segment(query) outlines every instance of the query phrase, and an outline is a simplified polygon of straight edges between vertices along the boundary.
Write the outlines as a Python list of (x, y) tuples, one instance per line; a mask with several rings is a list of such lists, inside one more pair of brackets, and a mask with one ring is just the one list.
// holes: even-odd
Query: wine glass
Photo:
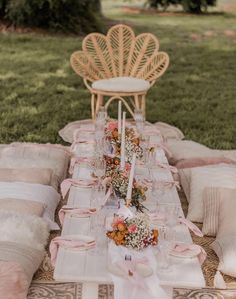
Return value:
[(141, 109), (135, 109), (134, 112), (134, 118), (136, 125), (137, 132), (142, 136), (144, 135), (145, 120)]
[(98, 186), (100, 190), (102, 189), (102, 185), (101, 180), (104, 175), (105, 175), (106, 167), (106, 163), (104, 159), (102, 157), (101, 159), (97, 159), (96, 158), (94, 167), (95, 173), (95, 174), (98, 178)]
[(172, 270), (172, 266), (174, 266), (170, 264), (170, 254), (172, 250), (174, 247), (175, 236), (174, 231), (169, 227), (165, 226), (161, 226), (158, 230), (159, 231), (158, 242), (158, 246), (157, 261), (158, 267), (157, 271), (160, 273), (164, 273), (169, 272)]
[(148, 172), (148, 178), (151, 182), (153, 179), (151, 171), (154, 165), (155, 165), (156, 159), (156, 155), (155, 151), (149, 150), (148, 152), (146, 166), (147, 164)]

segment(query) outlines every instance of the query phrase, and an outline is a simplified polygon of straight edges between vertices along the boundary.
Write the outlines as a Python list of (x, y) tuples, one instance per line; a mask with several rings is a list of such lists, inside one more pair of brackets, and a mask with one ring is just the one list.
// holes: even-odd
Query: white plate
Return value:
[[(192, 258), (197, 257), (200, 253), (201, 252), (200, 248), (196, 248), (198, 247), (195, 248), (190, 250), (186, 250), (182, 252), (178, 252), (173, 250), (170, 252), (170, 256), (171, 255), (175, 257), (184, 258)], [(179, 244), (183, 244), (185, 243), (181, 243)]]
[[(80, 240), (86, 242), (93, 242), (95, 241), (94, 237), (90, 236), (82, 235), (67, 235), (62, 237), (65, 237), (67, 239), (76, 240)], [(74, 251), (84, 251), (89, 249), (91, 248), (82, 248), (84, 247), (78, 248), (74, 248), (68, 247), (65, 245), (61, 245), (59, 246), (67, 250)]]
[[(136, 266), (136, 269), (135, 269), (140, 276), (145, 277), (151, 276), (153, 273), (153, 271), (151, 267), (147, 265), (140, 263), (139, 262)], [(116, 265), (112, 264), (108, 264), (108, 267), (107, 265), (109, 272), (110, 272), (115, 275), (122, 277), (124, 277), (126, 276), (123, 270), (117, 267)]]

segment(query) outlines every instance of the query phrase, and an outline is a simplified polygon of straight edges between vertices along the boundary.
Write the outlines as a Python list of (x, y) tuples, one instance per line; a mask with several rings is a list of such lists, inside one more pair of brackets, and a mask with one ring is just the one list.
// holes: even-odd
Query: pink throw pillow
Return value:
[(0, 297), (6, 299), (26, 299), (29, 286), (29, 284), (27, 281), (26, 275), (21, 267), (18, 263), (10, 261), (0, 261)]
[(177, 162), (175, 166), (179, 169), (191, 168), (209, 165), (213, 165), (222, 163), (229, 164), (236, 164), (236, 163), (234, 160), (224, 157), (208, 157), (204, 158), (199, 158), (181, 159), (181, 160)]

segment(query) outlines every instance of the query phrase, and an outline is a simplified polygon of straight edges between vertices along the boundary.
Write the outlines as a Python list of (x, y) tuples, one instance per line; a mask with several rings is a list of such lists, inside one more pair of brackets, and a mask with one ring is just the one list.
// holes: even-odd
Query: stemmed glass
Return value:
[(135, 109), (134, 112), (134, 118), (136, 125), (137, 130), (140, 135), (142, 136), (144, 135), (145, 119), (144, 117), (141, 109)]
[(146, 164), (148, 169), (148, 178), (151, 182), (153, 179), (151, 171), (154, 165), (155, 165), (156, 159), (156, 155), (155, 151), (153, 151), (149, 150), (148, 152)]
[(99, 190), (102, 189), (102, 184), (101, 180), (102, 178), (105, 174), (106, 168), (106, 163), (104, 159), (102, 157), (101, 159), (97, 158), (94, 163), (94, 168), (95, 174), (98, 178), (98, 184)]
[(157, 269), (159, 273), (164, 273), (168, 272), (172, 270), (172, 268), (170, 264), (170, 260), (169, 256), (171, 252), (174, 247), (175, 235), (173, 230), (169, 227), (165, 226), (162, 226), (158, 228), (159, 233), (158, 242), (159, 240), (158, 249), (157, 259), (158, 263), (158, 269)]

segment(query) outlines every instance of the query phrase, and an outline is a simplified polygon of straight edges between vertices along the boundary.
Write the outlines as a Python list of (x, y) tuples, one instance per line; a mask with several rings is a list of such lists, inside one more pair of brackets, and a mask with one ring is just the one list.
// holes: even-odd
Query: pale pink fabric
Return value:
[(91, 161), (91, 158), (83, 157), (72, 157), (71, 160), (69, 170), (69, 174), (71, 174), (72, 176), (74, 169), (75, 165), (78, 163), (91, 163), (92, 159)]
[(71, 238), (67, 238), (66, 236), (64, 237), (56, 237), (53, 239), (52, 240), (50, 244), (49, 249), (51, 257), (51, 262), (53, 266), (55, 266), (58, 250), (59, 246), (63, 246), (68, 248), (79, 249), (77, 250), (85, 249), (83, 250), (94, 248), (95, 244), (95, 241), (89, 241), (89, 242), (82, 240), (72, 240)]
[[(176, 187), (178, 189), (180, 189), (180, 185), (178, 181), (161, 180), (159, 181), (158, 181), (157, 185), (160, 190), (164, 190), (164, 189)], [(142, 180), (142, 183), (147, 186), (150, 187), (152, 186), (152, 181), (147, 179), (143, 179), (145, 180)]]
[(75, 140), (72, 144), (70, 148), (70, 150), (72, 153), (75, 149), (76, 145), (83, 143), (84, 144), (93, 144), (96, 142), (93, 140)]
[(205, 260), (207, 256), (207, 254), (206, 252), (201, 246), (193, 244), (183, 244), (179, 243), (181, 244), (176, 244), (173, 250), (173, 251), (178, 252), (184, 253), (185, 251), (190, 250), (195, 250), (196, 248), (199, 249), (198, 260), (199, 258), (199, 263), (202, 265)]
[(61, 225), (63, 225), (65, 216), (65, 214), (72, 215), (76, 215), (78, 217), (83, 217), (92, 215), (96, 213), (96, 208), (78, 208), (72, 207), (65, 205), (60, 210), (58, 214)]
[(178, 173), (178, 169), (175, 167), (168, 164), (165, 164), (157, 162), (156, 165), (157, 166), (161, 168), (166, 169), (170, 171), (174, 174), (177, 174)]
[(200, 237), (203, 237), (203, 234), (199, 228), (189, 220), (185, 218), (181, 217), (179, 219), (180, 223), (186, 225), (189, 229), (190, 230), (193, 232), (194, 232), (194, 234)]
[(0, 298), (5, 299), (26, 299), (29, 285), (27, 281), (27, 279), (26, 275), (21, 267), (17, 262), (7, 261), (0, 261)]
[(85, 187), (89, 187), (93, 186), (96, 182), (96, 180), (84, 180), (76, 179), (68, 178), (70, 179), (65, 179), (61, 184), (61, 192), (64, 199), (65, 197), (72, 186)]
[(236, 164), (236, 161), (233, 160), (225, 157), (207, 157), (205, 158), (192, 158), (179, 160), (175, 166), (179, 169), (190, 168), (203, 166), (210, 165), (218, 164), (222, 163), (229, 164)]

